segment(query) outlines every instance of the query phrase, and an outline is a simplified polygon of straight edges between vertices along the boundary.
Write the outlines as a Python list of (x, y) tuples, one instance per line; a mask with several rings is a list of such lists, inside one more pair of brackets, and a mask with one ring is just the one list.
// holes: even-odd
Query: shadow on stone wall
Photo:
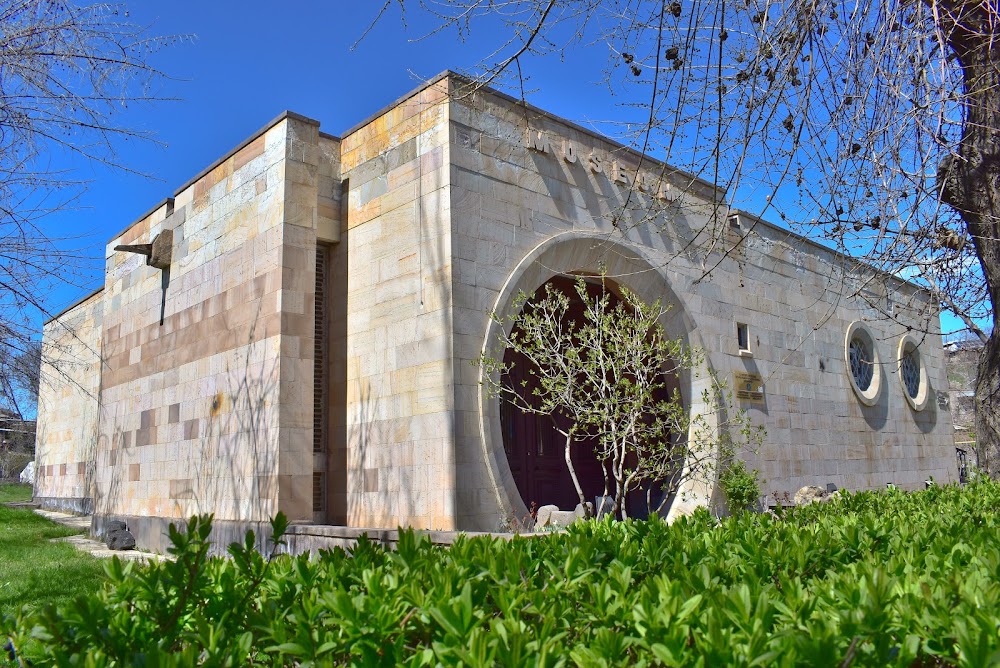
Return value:
[(362, 518), (368, 515), (363, 492), (378, 491), (378, 469), (366, 467), (370, 448), (374, 439), (375, 419), (378, 413), (378, 399), (372, 397), (371, 387), (367, 381), (359, 378), (354, 381), (357, 389), (356, 413), (354, 421), (347, 430), (349, 440), (347, 458), (348, 470), (347, 506), (346, 511), (348, 524), (357, 525)]
[[(222, 521), (263, 522), (277, 511), (277, 403), (278, 358), (266, 359), (268, 340), (253, 340), (260, 313), (248, 326), (248, 338), (238, 365), (232, 357), (224, 373), (214, 375), (215, 395), (198, 399), (209, 404), (198, 409), (196, 418), (158, 425), (151, 443), (139, 443), (138, 431), (126, 431), (125, 401), (118, 405), (116, 415), (102, 415), (101, 423), (113, 426), (109, 432), (101, 432), (95, 445), (95, 455), (87, 469), (87, 484), (93, 495), (95, 513), (103, 518), (156, 516), (182, 521), (192, 514), (212, 512)], [(151, 457), (142, 458), (144, 448), (156, 449)], [(155, 407), (162, 414), (169, 410), (166, 406)]]
[(242, 521), (265, 521), (278, 511), (278, 457), (280, 445), (277, 417), (280, 409), (278, 388), (279, 384), (280, 356), (267, 359), (269, 339), (253, 340), (260, 316), (258, 303), (258, 314), (249, 325), (248, 337), (238, 364), (228, 357), (224, 376), (225, 386), (217, 386), (215, 396), (200, 399), (208, 402), (206, 419), (199, 420), (206, 432), (200, 435), (199, 469), (192, 481), (193, 513), (215, 512), (220, 519)]
[[(934, 384), (928, 378), (928, 397), (926, 407), (921, 411), (910, 411), (915, 423), (920, 431), (925, 434), (929, 434), (936, 428), (939, 417), (939, 401), (938, 392), (935, 388)], [(945, 393), (945, 401), (948, 397)]]

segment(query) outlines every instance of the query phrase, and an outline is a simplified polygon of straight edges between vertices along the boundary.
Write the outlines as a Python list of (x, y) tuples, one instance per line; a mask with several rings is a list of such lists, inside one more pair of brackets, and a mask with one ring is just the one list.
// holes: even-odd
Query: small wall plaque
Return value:
[(760, 373), (742, 372), (737, 371), (733, 373), (734, 379), (734, 387), (736, 398), (743, 401), (748, 401), (758, 403), (763, 403), (764, 399), (764, 386)]

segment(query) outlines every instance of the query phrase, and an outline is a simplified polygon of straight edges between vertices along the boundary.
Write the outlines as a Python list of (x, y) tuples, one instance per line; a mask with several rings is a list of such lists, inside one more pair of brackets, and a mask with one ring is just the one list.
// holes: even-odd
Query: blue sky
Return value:
[[(170, 76), (155, 93), (179, 100), (134, 106), (125, 112), (122, 123), (153, 132), (165, 146), (133, 141), (118, 144), (121, 161), (147, 178), (88, 164), (77, 165), (76, 176), (91, 183), (86, 193), (70, 210), (49, 217), (42, 227), (52, 238), (69, 238), (59, 245), (84, 257), (80, 275), (66, 276), (73, 284), (58, 286), (45, 300), (53, 313), (102, 285), (104, 246), (109, 239), (200, 171), (286, 109), (320, 120), (322, 130), (337, 135), (445, 69), (469, 70), (490, 51), (481, 41), (463, 43), (451, 32), (420, 39), (433, 28), (425, 16), (409, 12), (405, 30), (394, 8), (353, 51), (352, 47), (381, 8), (381, 0), (280, 3), (176, 0), (169, 3), (127, 2), (130, 18), (161, 35), (192, 35), (191, 39), (161, 50), (151, 61)], [(531, 83), (539, 89), (530, 101), (557, 114), (584, 122), (591, 118), (611, 118), (616, 111), (607, 91), (596, 85), (604, 55), (591, 52), (565, 62), (548, 59), (532, 72)]]
[[(159, 35), (190, 34), (192, 38), (159, 51), (151, 62), (169, 75), (156, 93), (179, 100), (131, 107), (121, 119), (125, 124), (153, 132), (165, 146), (132, 141), (119, 144), (121, 160), (144, 177), (87, 164), (78, 165), (77, 177), (90, 181), (89, 189), (73, 209), (48, 218), (43, 227), (51, 237), (72, 237), (59, 245), (81, 256), (80, 270), (45, 297), (49, 312), (55, 312), (103, 284), (103, 249), (107, 240), (286, 108), (321, 121), (323, 131), (337, 135), (444, 69), (469, 70), (491, 52), (497, 32), (480, 23), (469, 42), (463, 43), (450, 31), (420, 39), (434, 28), (425, 15), (410, 11), (405, 29), (395, 8), (352, 50), (382, 5), (382, 0), (279, 3), (175, 0), (169, 3), (127, 2), (132, 19)], [(562, 59), (548, 58), (526, 63), (530, 103), (581, 123), (625, 118), (636, 111), (622, 108), (599, 81), (608, 54), (599, 47), (574, 51)]]

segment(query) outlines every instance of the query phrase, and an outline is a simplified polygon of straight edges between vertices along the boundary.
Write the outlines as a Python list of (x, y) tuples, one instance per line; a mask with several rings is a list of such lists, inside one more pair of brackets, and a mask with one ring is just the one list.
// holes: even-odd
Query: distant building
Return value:
[(35, 438), (35, 420), (24, 420), (17, 412), (0, 408), (0, 479), (13, 478), (17, 476), (23, 468), (33, 457)]
[(12, 448), (16, 447), (26, 450), (32, 449), (35, 438), (35, 420), (24, 420), (17, 412), (0, 408), (0, 443), (6, 448)]
[[(925, 479), (955, 480), (957, 473), (936, 304), (926, 292), (742, 212), (728, 210), (721, 190), (564, 120), (490, 90), (469, 91), (464, 79), (445, 73), (338, 137), (321, 132), (317, 121), (285, 112), (108, 242), (104, 287), (45, 324), (46, 361), (40, 395), (36, 497), (46, 506), (93, 512), (97, 529), (108, 518), (126, 518), (142, 545), (160, 547), (166, 522), (213, 511), (221, 535), (257, 526), (281, 509), (295, 522), (352, 527), (493, 530), (505, 514), (525, 515), (529, 502), (571, 504), (562, 457), (545, 422), (513, 416), (484, 394), (474, 360), (498, 340), (489, 312), (505, 312), (518, 292), (605, 268), (616, 284), (675, 305), (662, 322), (669, 333), (707, 351), (704, 367), (675, 380), (688, 409), (699, 412), (710, 371), (728, 382), (742, 408), (767, 429), (766, 444), (749, 462), (761, 469), (767, 491), (792, 494), (805, 484), (855, 489), (922, 486)], [(713, 482), (692, 483), (670, 508), (673, 515), (718, 498)], [(585, 491), (600, 494), (600, 469), (590, 460)]]
[(960, 463), (963, 458), (969, 465), (978, 464), (975, 449), (975, 390), (979, 359), (984, 344), (977, 339), (969, 338), (944, 343), (945, 361), (949, 383), (949, 401), (953, 424), (954, 444), (959, 451)]

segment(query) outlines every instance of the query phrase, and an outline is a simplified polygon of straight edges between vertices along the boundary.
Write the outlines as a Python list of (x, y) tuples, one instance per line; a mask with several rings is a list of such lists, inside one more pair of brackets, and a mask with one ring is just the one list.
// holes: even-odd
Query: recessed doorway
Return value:
[[(509, 467), (522, 501), (529, 508), (552, 504), (571, 511), (580, 502), (565, 460), (565, 439), (558, 429), (569, 427), (568, 418), (558, 415), (539, 415), (523, 412), (508, 401), (501, 401), (500, 414), (504, 449)], [(596, 441), (577, 441), (572, 446), (571, 455), (574, 468), (585, 498), (591, 502), (605, 491), (605, 471), (595, 452)], [(532, 394), (536, 382), (530, 371), (530, 362), (521, 354), (507, 348), (504, 357), (504, 366), (509, 369), (504, 381), (508, 387), (517, 387), (524, 397), (538, 405)], [(566, 319), (580, 323), (584, 316), (584, 305), (576, 291), (576, 276), (555, 276), (534, 293), (543, 297), (548, 285), (569, 296), (571, 304)], [(599, 297), (604, 289), (608, 289), (610, 306), (614, 307), (621, 302), (611, 281), (589, 278), (586, 285), (589, 297)], [(648, 515), (644, 490), (635, 490), (625, 502), (629, 517), (644, 517)], [(657, 400), (666, 400), (678, 383), (671, 376)], [(612, 478), (610, 493), (614, 493)]]

